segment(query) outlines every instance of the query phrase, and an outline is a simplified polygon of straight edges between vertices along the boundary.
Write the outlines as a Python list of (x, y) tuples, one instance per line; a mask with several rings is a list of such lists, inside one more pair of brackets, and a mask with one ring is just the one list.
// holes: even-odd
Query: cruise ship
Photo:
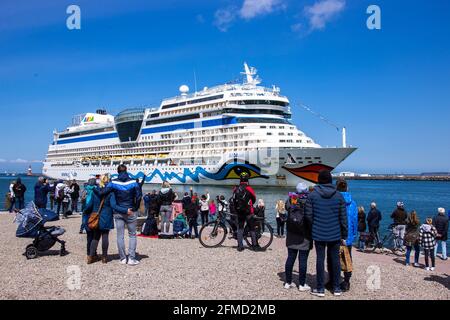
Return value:
[(292, 123), (290, 103), (287, 97), (282, 95), (279, 88), (274, 85), (270, 88), (262, 86), (256, 69), (244, 64), (243, 81), (239, 83), (229, 83), (190, 93), (187, 85), (182, 85), (178, 96), (163, 100), (159, 107), (127, 109), (114, 116), (102, 110), (74, 117), (72, 125), (62, 132), (55, 131), (43, 167), (43, 174), (54, 179), (75, 179), (81, 181), (104, 174), (116, 175), (118, 165), (125, 164), (132, 178), (140, 179), (145, 178), (145, 183), (158, 184), (167, 181), (173, 184), (235, 185), (242, 171), (249, 173), (252, 186), (295, 186), (301, 181), (309, 185), (317, 183), (319, 172), (324, 169), (332, 170), (357, 149), (345, 146), (330, 148), (322, 147)]

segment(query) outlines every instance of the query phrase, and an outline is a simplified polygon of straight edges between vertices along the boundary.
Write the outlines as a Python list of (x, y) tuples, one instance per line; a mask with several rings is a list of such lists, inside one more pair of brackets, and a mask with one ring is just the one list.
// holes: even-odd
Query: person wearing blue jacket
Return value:
[(54, 190), (54, 186), (48, 184), (45, 178), (43, 177), (39, 177), (38, 181), (35, 186), (34, 189), (34, 202), (37, 208), (41, 208), (45, 209), (47, 206), (48, 197), (48, 193), (53, 190)]
[[(94, 192), (98, 197), (103, 197), (111, 193), (114, 193), (116, 203), (111, 202), (111, 205), (114, 211), (114, 218), (117, 230), (117, 240), (120, 258), (120, 263), (135, 266), (139, 264), (139, 262), (136, 258), (136, 254), (137, 240), (136, 236), (137, 232), (137, 222), (138, 212), (142, 198), (142, 190), (140, 185), (134, 180), (130, 178), (125, 165), (120, 165), (118, 168), (118, 178), (110, 182), (106, 187), (101, 190), (95, 189)], [(127, 259), (125, 251), (124, 235), (125, 225), (129, 232), (129, 255)]]
[(329, 272), (332, 280), (332, 291), (335, 296), (340, 296), (342, 292), (339, 281), (340, 271), (340, 264), (339, 253), (341, 243), (345, 243), (348, 236), (347, 225), (347, 213), (345, 205), (345, 200), (341, 194), (332, 183), (332, 177), (330, 171), (326, 170), (322, 170), (319, 174), (318, 179), (318, 184), (308, 196), (305, 207), (305, 217), (307, 221), (312, 227), (312, 237), (316, 250), (316, 260), (317, 288), (310, 293), (319, 297), (325, 297), (324, 273), (325, 251), (330, 260)]
[[(92, 213), (99, 211), (102, 199), (96, 194), (92, 193), (91, 197), (90, 197), (82, 216), (83, 224), (87, 234), (87, 246), (88, 254), (87, 263), (90, 264), (94, 263), (98, 260), (97, 249), (101, 237), (102, 240), (102, 261), (105, 265), (108, 261), (109, 235), (110, 230), (114, 229), (113, 214), (111, 203), (115, 203), (115, 197), (114, 193), (108, 194), (104, 199), (104, 203), (102, 209), (99, 213), (100, 214), (99, 221), (99, 227), (95, 230), (90, 230), (88, 224), (89, 218)], [(91, 187), (95, 183), (95, 179), (91, 179), (90, 183)], [(100, 183), (101, 183), (108, 179), (107, 177), (103, 177)]]
[[(353, 200), (351, 195), (348, 191), (348, 186), (347, 182), (343, 179), (339, 179), (336, 184), (337, 189), (341, 194), (345, 201), (346, 210), (347, 214), (348, 235), (345, 244), (349, 251), (351, 258), (352, 256), (352, 247), (355, 240), (357, 236), (358, 230), (358, 211), (356, 202)], [(350, 290), (350, 279), (352, 275), (352, 272), (344, 272), (344, 280), (340, 286), (342, 291), (346, 292)]]

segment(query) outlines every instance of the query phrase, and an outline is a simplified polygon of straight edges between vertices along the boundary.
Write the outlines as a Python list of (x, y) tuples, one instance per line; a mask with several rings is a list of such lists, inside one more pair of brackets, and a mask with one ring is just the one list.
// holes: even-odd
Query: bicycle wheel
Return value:
[[(270, 224), (266, 223), (264, 223), (264, 232), (259, 226), (255, 228), (256, 236), (257, 246), (259, 246), (260, 250), (266, 250), (270, 247), (273, 242), (274, 235), (273, 233), (273, 229)], [(247, 228), (246, 227), (245, 236), (245, 240), (248, 246), (250, 247), (252, 246), (252, 242), (251, 235)]]
[(223, 224), (215, 222), (210, 222), (202, 227), (199, 234), (199, 240), (202, 245), (206, 248), (215, 248), (221, 246), (226, 239), (227, 231), (226, 227)]

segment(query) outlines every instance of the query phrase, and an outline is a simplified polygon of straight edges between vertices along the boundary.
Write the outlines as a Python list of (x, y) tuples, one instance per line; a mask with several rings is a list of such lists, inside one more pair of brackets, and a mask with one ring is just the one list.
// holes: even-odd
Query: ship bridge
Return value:
[(115, 124), (118, 135), (121, 143), (131, 142), (135, 142), (138, 138), (141, 130), (144, 118), (145, 113), (145, 109), (141, 108), (134, 108), (132, 109), (127, 109), (119, 113), (115, 118)]

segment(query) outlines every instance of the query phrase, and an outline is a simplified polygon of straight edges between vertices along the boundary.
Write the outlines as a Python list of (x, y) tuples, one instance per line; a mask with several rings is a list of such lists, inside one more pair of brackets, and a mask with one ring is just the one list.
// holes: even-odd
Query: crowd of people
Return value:
[[(91, 179), (81, 189), (76, 181), (49, 181), (40, 177), (34, 188), (34, 203), (39, 208), (47, 208), (50, 198), (50, 208), (65, 217), (78, 212), (80, 201), (82, 217), (80, 233), (86, 233), (87, 264), (98, 262), (108, 263), (109, 236), (110, 230), (117, 228), (117, 246), (121, 264), (134, 266), (140, 263), (136, 256), (138, 219), (141, 203), (143, 203), (146, 220), (140, 233), (144, 236), (157, 236), (161, 238), (199, 238), (199, 225), (205, 225), (219, 218), (224, 219), (228, 213), (234, 216), (236, 227), (237, 251), (245, 250), (243, 239), (245, 226), (249, 228), (251, 239), (251, 250), (259, 250), (259, 246), (255, 231), (255, 217), (265, 218), (266, 206), (263, 199), (257, 199), (255, 191), (250, 185), (248, 173), (244, 172), (240, 175), (240, 183), (233, 188), (231, 198), (227, 201), (224, 195), (219, 195), (213, 200), (209, 192), (199, 196), (192, 188), (181, 199), (166, 181), (159, 189), (143, 195), (142, 187), (145, 176), (141, 181), (131, 179), (126, 166), (119, 165), (117, 179), (112, 179), (107, 175)], [(353, 199), (346, 181), (340, 178), (334, 183), (330, 172), (325, 170), (319, 173), (317, 186), (309, 187), (302, 183), (298, 184), (295, 191), (288, 194), (286, 199), (280, 199), (275, 204), (275, 211), (278, 237), (286, 239), (287, 253), (284, 288), (289, 289), (296, 286), (293, 281), (293, 269), (295, 262), (299, 260), (299, 290), (324, 298), (326, 289), (337, 297), (350, 289), (352, 269), (341, 265), (342, 255), (347, 254), (351, 262), (353, 245), (362, 253), (369, 246), (377, 246), (380, 242), (379, 228), (383, 216), (374, 201), (370, 205), (370, 210), (367, 215), (363, 206), (358, 206)], [(444, 208), (439, 208), (435, 217), (429, 217), (421, 224), (416, 211), (406, 212), (404, 203), (399, 202), (391, 215), (395, 249), (405, 250), (405, 265), (411, 266), (411, 254), (414, 249), (414, 266), (419, 268), (420, 253), (423, 249), (426, 270), (434, 271), (436, 267), (435, 261), (439, 246), (442, 252), (441, 259), (447, 260), (446, 246), (449, 218)], [(19, 177), (10, 187), (10, 211), (23, 209), (26, 189)], [(306, 282), (308, 257), (314, 248), (316, 253), (316, 287), (312, 289)], [(129, 239), (128, 254), (125, 244), (125, 229), (128, 230)], [(101, 240), (101, 257), (96, 251)], [(325, 283), (325, 265), (328, 272), (328, 281)]]

